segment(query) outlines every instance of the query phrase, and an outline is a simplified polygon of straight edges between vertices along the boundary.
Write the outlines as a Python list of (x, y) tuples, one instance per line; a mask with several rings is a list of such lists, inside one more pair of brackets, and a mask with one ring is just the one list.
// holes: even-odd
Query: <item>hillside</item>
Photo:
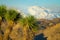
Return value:
[(39, 27), (38, 25), (39, 29), (46, 29), (48, 27), (54, 26), (55, 25), (59, 23), (60, 23), (60, 18), (55, 18), (51, 20), (43, 19), (38, 19), (37, 24), (38, 22)]
[(39, 30), (36, 35), (34, 39), (37, 40), (60, 40), (60, 23), (57, 24), (49, 27), (47, 27), (47, 28), (43, 30)]
[(47, 38), (47, 40), (60, 40), (60, 23), (58, 24), (57, 24), (53, 26), (50, 28), (48, 28), (44, 30), (44, 34)]

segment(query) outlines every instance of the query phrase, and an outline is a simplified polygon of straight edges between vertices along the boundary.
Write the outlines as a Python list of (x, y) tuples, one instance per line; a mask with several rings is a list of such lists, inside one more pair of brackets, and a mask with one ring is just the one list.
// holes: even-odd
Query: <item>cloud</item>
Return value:
[(51, 10), (50, 10), (46, 8), (35, 6), (31, 6), (33, 7), (29, 7), (28, 10), (29, 13), (37, 18), (42, 19), (40, 18), (46, 19), (50, 19), (55, 18), (54, 14), (51, 13)]

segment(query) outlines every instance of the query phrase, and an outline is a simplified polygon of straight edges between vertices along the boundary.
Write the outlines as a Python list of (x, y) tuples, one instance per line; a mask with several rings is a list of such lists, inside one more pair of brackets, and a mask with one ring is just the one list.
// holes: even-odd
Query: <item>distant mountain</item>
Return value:
[(57, 11), (59, 10), (55, 11), (57, 10), (53, 11), (55, 10), (50, 10), (42, 7), (36, 6), (31, 6), (33, 7), (29, 7), (28, 10), (29, 13), (39, 19), (51, 19), (56, 18), (60, 18), (60, 12)]
[(50, 27), (55, 25), (59, 23), (60, 23), (60, 18), (53, 18), (52, 20), (42, 19), (38, 19), (37, 24), (38, 22), (38, 26), (39, 28), (37, 29), (41, 30), (42, 29), (47, 29), (45, 28)]

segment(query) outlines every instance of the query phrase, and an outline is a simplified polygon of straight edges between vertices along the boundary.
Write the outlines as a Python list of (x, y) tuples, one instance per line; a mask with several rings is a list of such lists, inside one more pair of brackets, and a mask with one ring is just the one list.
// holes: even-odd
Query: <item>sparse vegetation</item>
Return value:
[[(2, 5), (0, 6), (0, 40), (34, 40), (34, 37), (37, 35), (41, 33), (43, 33), (47, 37), (47, 40), (60, 40), (60, 31), (59, 31), (60, 29), (59, 29), (60, 28), (60, 18), (56, 18), (52, 20), (47, 20), (47, 19), (40, 19), (41, 20), (37, 19), (33, 16), (32, 15), (29, 15), (27, 17), (24, 17), (21, 15), (22, 13), (20, 13), (16, 9), (13, 9), (11, 8), (11, 9), (6, 7), (6, 6)], [(39, 33), (37, 34), (37, 33)], [(39, 31), (39, 32), (38, 32)]]

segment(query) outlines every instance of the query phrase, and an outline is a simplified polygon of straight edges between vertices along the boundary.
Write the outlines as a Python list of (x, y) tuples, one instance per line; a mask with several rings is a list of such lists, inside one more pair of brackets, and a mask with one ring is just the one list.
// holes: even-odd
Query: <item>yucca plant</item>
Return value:
[(18, 14), (18, 12), (17, 11), (13, 9), (9, 9), (8, 11), (7, 9), (7, 12), (4, 16), (7, 23), (8, 28), (6, 30), (4, 33), (4, 39), (2, 40), (6, 39), (4, 40), (8, 40), (8, 37), (12, 29), (15, 22), (14, 21), (14, 20)]
[(0, 8), (0, 25), (3, 20), (5, 13), (6, 15), (7, 9), (5, 5), (1, 5)]
[(4, 15), (6, 14), (7, 10), (6, 6), (2, 5), (0, 7), (0, 40), (2, 40), (3, 36), (3, 32), (1, 28), (1, 25), (3, 21)]
[(6, 6), (2, 5), (0, 7), (0, 16), (3, 17), (4, 15), (7, 11), (7, 10)]
[(30, 16), (20, 19), (20, 25), (22, 25), (23, 29), (23, 34), (24, 32), (23, 36), (24, 34), (23, 39), (24, 40), (33, 40), (34, 35), (35, 37), (34, 33), (37, 29), (38, 25), (36, 22), (38, 21), (33, 17), (35, 16), (28, 15)]
[(11, 31), (11, 29), (12, 29), (15, 22), (17, 20), (20, 18), (21, 18), (21, 16), (17, 10), (13, 9), (7, 9), (7, 7), (3, 5), (1, 5), (0, 8), (0, 30), (1, 28), (1, 24), (3, 21), (3, 24), (7, 26), (3, 27), (6, 28), (4, 32), (3, 39), (4, 40), (8, 40), (8, 37)]

